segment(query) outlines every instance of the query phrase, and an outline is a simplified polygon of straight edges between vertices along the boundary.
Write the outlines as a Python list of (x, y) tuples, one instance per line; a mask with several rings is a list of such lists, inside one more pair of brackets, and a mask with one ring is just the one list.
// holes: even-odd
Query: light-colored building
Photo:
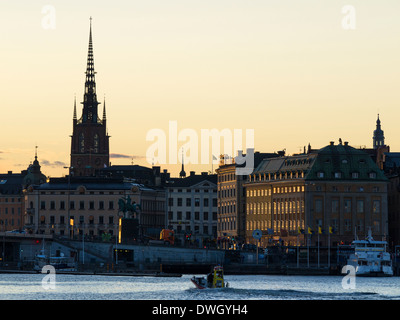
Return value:
[(261, 241), (264, 246), (279, 241), (287, 245), (296, 245), (299, 240), (303, 245), (308, 238), (311, 245), (315, 245), (319, 238), (320, 244), (325, 245), (330, 241), (332, 246), (339, 243), (350, 244), (355, 237), (363, 239), (371, 228), (374, 237), (379, 240), (388, 236), (388, 214), (387, 191), (388, 180), (376, 164), (367, 153), (351, 147), (347, 143), (335, 145), (332, 141), (331, 144), (313, 153), (264, 160), (249, 177), (249, 181), (246, 184), (246, 240), (250, 243), (255, 243), (251, 233), (257, 229), (261, 230), (263, 235)]
[(167, 226), (175, 231), (177, 241), (183, 244), (193, 244), (200, 247), (214, 244), (217, 236), (217, 176), (204, 173), (197, 175), (191, 171), (189, 176), (185, 178), (180, 178), (170, 179), (166, 187), (167, 191)]
[(84, 234), (93, 239), (99, 239), (104, 232), (113, 235), (117, 235), (119, 224), (119, 217), (123, 216), (119, 209), (119, 203), (121, 199), (126, 200), (129, 196), (132, 203), (140, 204), (141, 209), (139, 219), (140, 234), (145, 236), (158, 237), (160, 231), (165, 225), (165, 191), (160, 188), (153, 188), (120, 179), (105, 179), (86, 177), (70, 179), (66, 178), (52, 178), (49, 182), (38, 186), (33, 184), (24, 190), (25, 212), (24, 219), (26, 228), (29, 232), (43, 234), (52, 234), (60, 236), (71, 237)]

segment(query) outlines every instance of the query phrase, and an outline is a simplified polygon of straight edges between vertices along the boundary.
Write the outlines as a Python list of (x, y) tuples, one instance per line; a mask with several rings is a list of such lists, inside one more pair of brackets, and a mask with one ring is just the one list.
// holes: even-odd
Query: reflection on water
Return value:
[(384, 278), (356, 278), (356, 289), (349, 290), (342, 288), (342, 277), (337, 276), (225, 276), (230, 288), (197, 290), (190, 281), (191, 275), (184, 275), (178, 278), (114, 276), (57, 275), (55, 289), (45, 289), (42, 285), (42, 280), (45, 275), (39, 274), (0, 274), (0, 299), (4, 300), (8, 299), (31, 300), (37, 299), (88, 300), (222, 300), (260, 300), (384, 300), (400, 298), (400, 277)]

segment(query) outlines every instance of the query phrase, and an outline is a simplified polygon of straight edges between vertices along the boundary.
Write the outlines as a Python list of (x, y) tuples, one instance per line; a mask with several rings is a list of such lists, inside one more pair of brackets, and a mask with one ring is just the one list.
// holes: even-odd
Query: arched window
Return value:
[(82, 132), (79, 136), (79, 149), (81, 153), (84, 153), (85, 151), (85, 146), (84, 135)]
[(94, 137), (94, 153), (99, 153), (99, 138), (98, 134), (95, 134)]

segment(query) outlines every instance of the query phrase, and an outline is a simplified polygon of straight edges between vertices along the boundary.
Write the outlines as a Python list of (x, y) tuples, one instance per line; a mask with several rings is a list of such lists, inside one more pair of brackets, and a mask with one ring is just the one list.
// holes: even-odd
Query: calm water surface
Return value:
[(191, 275), (184, 275), (180, 278), (109, 276), (65, 275), (56, 275), (55, 288), (46, 290), (42, 285), (42, 280), (45, 275), (39, 274), (0, 274), (0, 300), (47, 300), (51, 299), (62, 300), (196, 300), (244, 300), (248, 299), (255, 300), (387, 300), (400, 299), (400, 277), (384, 278), (356, 278), (355, 289), (343, 289), (342, 284), (343, 277), (338, 276), (225, 276), (231, 287), (222, 289), (213, 289), (197, 290), (190, 281)]

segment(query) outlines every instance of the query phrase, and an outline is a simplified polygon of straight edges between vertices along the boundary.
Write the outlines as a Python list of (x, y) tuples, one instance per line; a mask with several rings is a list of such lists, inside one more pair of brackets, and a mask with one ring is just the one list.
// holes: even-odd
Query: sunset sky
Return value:
[[(0, 2), (1, 58), (0, 94), (1, 108), (0, 145), (0, 173), (25, 170), (34, 158), (36, 144), (43, 174), (54, 177), (68, 174), (63, 167), (69, 165), (74, 98), (76, 94), (79, 118), (81, 114), (89, 33), (89, 18), (93, 17), (94, 59), (98, 99), (103, 103), (98, 107), (101, 115), (105, 95), (112, 164), (135, 164), (151, 166), (145, 159), (146, 152), (153, 142), (146, 141), (146, 134), (153, 129), (162, 129), (168, 135), (169, 121), (177, 121), (178, 130), (189, 128), (200, 134), (200, 129), (254, 129), (254, 148), (261, 152), (272, 152), (285, 149), (288, 154), (297, 153), (310, 143), (313, 148), (322, 147), (340, 138), (353, 146), (372, 147), (372, 135), (379, 112), (386, 140), (392, 151), (400, 151), (400, 23), (400, 0), (328, 0), (118, 0), (114, 1), (4, 0)], [(346, 4), (355, 8), (355, 30), (343, 28), (342, 21), (346, 15), (341, 10)], [(212, 169), (211, 160), (209, 165), (186, 165), (186, 171), (207, 171)], [(179, 173), (180, 165), (160, 164), (174, 175)]]

